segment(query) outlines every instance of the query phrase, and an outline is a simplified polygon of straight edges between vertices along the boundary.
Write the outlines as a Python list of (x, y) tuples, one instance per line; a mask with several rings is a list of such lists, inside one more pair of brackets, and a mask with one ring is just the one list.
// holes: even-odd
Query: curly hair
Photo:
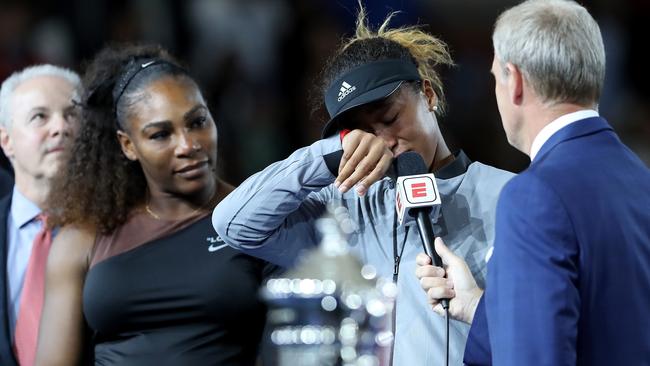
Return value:
[[(324, 96), (330, 85), (348, 71), (356, 67), (370, 62), (391, 59), (400, 59), (407, 60), (416, 65), (422, 80), (429, 80), (438, 98), (439, 114), (445, 110), (445, 101), (442, 82), (436, 68), (440, 65), (454, 66), (447, 46), (443, 41), (421, 30), (419, 26), (413, 26), (394, 28), (389, 28), (390, 21), (397, 12), (390, 13), (376, 32), (371, 29), (367, 22), (366, 11), (360, 2), (356, 25), (355, 36), (343, 41), (339, 49), (329, 60), (321, 73), (317, 103), (313, 103), (314, 110), (320, 108), (324, 103)], [(420, 87), (418, 82), (407, 83), (415, 88)]]
[[(88, 65), (82, 81), (83, 90), (80, 130), (73, 143), (68, 148), (66, 161), (63, 167), (54, 178), (47, 202), (50, 226), (60, 226), (68, 224), (92, 225), (99, 233), (108, 234), (125, 222), (131, 209), (145, 200), (147, 185), (140, 163), (128, 160), (123, 154), (117, 136), (117, 130), (129, 130), (125, 122), (134, 105), (142, 97), (140, 91), (153, 80), (166, 76), (188, 76), (175, 60), (160, 46), (144, 46), (122, 45), (106, 47), (97, 54)], [(162, 64), (148, 69), (144, 64), (136, 77), (132, 72), (130, 78), (124, 84), (124, 76), (136, 61), (157, 60)], [(116, 98), (116, 88), (120, 91)]]

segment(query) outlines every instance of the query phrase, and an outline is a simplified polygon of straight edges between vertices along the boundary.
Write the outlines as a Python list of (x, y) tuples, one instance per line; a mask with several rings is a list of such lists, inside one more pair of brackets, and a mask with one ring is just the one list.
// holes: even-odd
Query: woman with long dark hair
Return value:
[(199, 88), (188, 72), (158, 46), (105, 48), (91, 62), (83, 79), (82, 124), (80, 133), (70, 151), (69, 161), (56, 180), (49, 200), (49, 224), (61, 228), (53, 244), (48, 264), (45, 301), (36, 365), (73, 365), (81, 362), (84, 351), (99, 365), (249, 365), (255, 362), (265, 318), (265, 309), (257, 298), (257, 288), (273, 267), (224, 245), (211, 227), (208, 212), (234, 188), (217, 177), (217, 128)]

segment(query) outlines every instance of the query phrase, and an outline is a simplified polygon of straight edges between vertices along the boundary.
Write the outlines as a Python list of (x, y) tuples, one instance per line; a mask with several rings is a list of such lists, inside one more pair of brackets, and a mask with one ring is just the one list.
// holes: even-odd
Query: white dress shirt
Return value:
[(533, 161), (535, 157), (542, 147), (556, 132), (570, 124), (586, 118), (597, 117), (599, 116), (598, 111), (586, 109), (566, 114), (561, 116), (542, 128), (533, 141), (530, 152), (530, 160)]

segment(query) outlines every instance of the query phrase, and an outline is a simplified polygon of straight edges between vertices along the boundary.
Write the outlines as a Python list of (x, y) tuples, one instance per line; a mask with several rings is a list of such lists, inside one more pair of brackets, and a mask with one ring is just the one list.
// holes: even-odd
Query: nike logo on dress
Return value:
[(228, 244), (224, 244), (216, 246), (213, 244), (212, 244), (208, 247), (208, 251), (211, 252), (215, 252), (228, 246)]
[[(214, 252), (219, 250), (227, 246), (229, 246), (218, 236), (214, 237), (207, 237), (205, 240), (212, 244), (207, 248), (209, 252)], [(224, 243), (220, 245), (214, 245), (217, 243)]]

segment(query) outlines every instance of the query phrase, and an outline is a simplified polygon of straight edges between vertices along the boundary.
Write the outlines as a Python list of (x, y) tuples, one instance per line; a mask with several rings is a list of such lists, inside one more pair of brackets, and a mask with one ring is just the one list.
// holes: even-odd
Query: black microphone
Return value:
[[(434, 217), (438, 218), (441, 202), (434, 175), (429, 172), (422, 158), (418, 153), (410, 151), (399, 155), (394, 162), (397, 179), (396, 188), (396, 207), (400, 224), (407, 220), (406, 213), (416, 219), (417, 224), (424, 251), (432, 260), (434, 265), (443, 268), (442, 260), (434, 248), (434, 237), (430, 214), (435, 211)], [(442, 308), (449, 309), (449, 299), (441, 299)]]

